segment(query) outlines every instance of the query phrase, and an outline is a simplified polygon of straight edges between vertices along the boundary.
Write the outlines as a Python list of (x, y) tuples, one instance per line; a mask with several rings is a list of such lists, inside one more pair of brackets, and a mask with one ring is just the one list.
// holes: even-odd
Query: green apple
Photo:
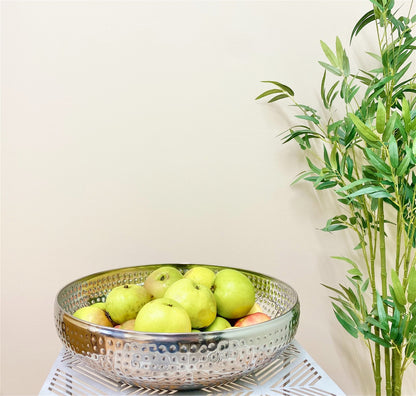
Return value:
[(229, 321), (224, 318), (217, 316), (213, 322), (208, 327), (203, 330), (205, 331), (221, 331), (232, 327)]
[(113, 327), (111, 322), (106, 315), (105, 311), (97, 307), (91, 305), (91, 306), (82, 307), (75, 312), (73, 316), (79, 319), (84, 320), (91, 323), (104, 326)]
[(246, 315), (255, 303), (255, 290), (253, 285), (249, 278), (240, 271), (233, 269), (222, 269), (216, 275), (214, 286), (214, 294), (216, 301), (218, 315), (228, 319), (237, 319)]
[(183, 274), (177, 269), (173, 267), (169, 266), (162, 266), (149, 274), (146, 278), (144, 282), (144, 286), (153, 298), (159, 298), (163, 297), (168, 287), (178, 280), (183, 278)]
[(197, 329), (209, 326), (215, 319), (217, 311), (215, 297), (209, 288), (203, 285), (195, 283), (193, 280), (187, 278), (183, 278), (172, 284), (165, 292), (165, 297), (170, 298), (178, 302), (186, 311), (191, 319), (192, 327), (193, 328)]
[(210, 289), (213, 287), (215, 277), (215, 273), (210, 269), (206, 267), (202, 266), (197, 266), (190, 269), (185, 273), (184, 277), (190, 279), (191, 279), (198, 284), (200, 284), (204, 285)]
[(120, 324), (128, 320), (136, 318), (138, 312), (146, 303), (150, 301), (151, 297), (147, 290), (142, 286), (134, 284), (126, 284), (124, 285), (118, 286), (112, 289), (107, 296), (106, 301), (106, 310), (114, 322)]
[(164, 297), (150, 301), (145, 305), (144, 305), (137, 315), (135, 322), (134, 330), (138, 331), (147, 332), (174, 333), (191, 332), (192, 328), (191, 321), (188, 314), (182, 306), (174, 300)]
[(92, 306), (97, 307), (105, 311), (106, 309), (106, 303), (104, 302), (98, 302), (91, 305)]

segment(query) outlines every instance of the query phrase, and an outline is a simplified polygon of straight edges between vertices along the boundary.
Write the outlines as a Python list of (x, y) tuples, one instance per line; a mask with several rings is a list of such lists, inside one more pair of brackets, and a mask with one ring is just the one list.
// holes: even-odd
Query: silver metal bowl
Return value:
[[(147, 333), (124, 330), (91, 324), (71, 316), (79, 308), (97, 302), (105, 301), (106, 296), (113, 287), (128, 283), (143, 284), (146, 277), (155, 269), (164, 265), (173, 266), (184, 272), (197, 264), (157, 264), (117, 269), (90, 275), (72, 282), (60, 290), (55, 301), (55, 323), (59, 337), (66, 348), (81, 359), (86, 365), (109, 378), (136, 386), (154, 389), (184, 390), (210, 387), (236, 380), (267, 365), (285, 349), (294, 337), (298, 326), (300, 307), (297, 294), (289, 285), (277, 279), (258, 273), (246, 270), (238, 269), (250, 278), (256, 290), (256, 300), (265, 312), (273, 318), (269, 321), (241, 328), (233, 328), (222, 331), (189, 333)], [(216, 272), (228, 267), (205, 265)]]

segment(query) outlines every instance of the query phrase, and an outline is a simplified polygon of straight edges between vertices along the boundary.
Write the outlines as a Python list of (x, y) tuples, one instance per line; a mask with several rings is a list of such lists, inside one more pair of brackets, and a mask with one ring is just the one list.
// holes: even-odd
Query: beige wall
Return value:
[[(38, 393), (61, 347), (53, 323), (53, 300), (58, 290), (68, 282), (83, 275), (116, 267), (167, 262), (193, 262), (237, 266), (267, 273), (292, 283), (301, 297), (302, 315), (297, 339), (348, 395), (371, 394), (372, 378), (364, 348), (345, 333), (335, 321), (323, 283), (334, 285), (343, 280), (345, 266), (331, 260), (329, 256), (347, 254), (352, 243), (344, 234), (329, 235), (318, 231), (332, 213), (327, 194), (314, 195), (308, 185), (289, 186), (297, 173), (304, 168), (302, 158), (294, 146), (283, 146), (276, 134), (287, 126), (287, 108), (256, 103), (253, 99), (266, 87), (259, 81), (276, 78), (293, 86), (304, 103), (317, 103), (321, 73), (317, 60), (322, 59), (319, 39), (333, 43), (337, 33), (345, 43), (355, 22), (369, 7), (368, 1), (149, 1), (77, 1), (71, 2), (3, 1), (2, 8), (2, 182), (1, 387), (4, 395)], [(408, 373), (406, 388), (408, 395), (416, 393), (414, 369)]]

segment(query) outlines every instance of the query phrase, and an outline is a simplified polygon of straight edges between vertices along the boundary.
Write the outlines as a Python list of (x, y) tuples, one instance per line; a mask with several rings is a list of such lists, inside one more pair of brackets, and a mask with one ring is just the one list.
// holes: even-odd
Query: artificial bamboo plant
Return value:
[(331, 190), (339, 203), (339, 212), (328, 220), (323, 230), (329, 232), (350, 229), (356, 236), (355, 256), (351, 257), (334, 257), (348, 264), (347, 284), (329, 288), (336, 318), (350, 335), (363, 340), (368, 349), (375, 382), (375, 395), (401, 395), (403, 375), (410, 364), (416, 364), (416, 164), (416, 76), (412, 62), (416, 60), (416, 38), (413, 31), (416, 23), (412, 1), (405, 15), (399, 15), (393, 0), (370, 0), (371, 8), (356, 24), (352, 31), (350, 45), (362, 31), (372, 28), (377, 45), (377, 52), (362, 54), (371, 57), (372, 64), (376, 61), (378, 66), (365, 70), (352, 71), (347, 53), (340, 39), (336, 37), (334, 49), (321, 41), (321, 47), (327, 60), (318, 63), (323, 67), (323, 76), (320, 87), (322, 110), (298, 103), (291, 87), (276, 81), (264, 81), (272, 86), (256, 99), (266, 98), (273, 102), (284, 99), (290, 100), (299, 113), (295, 116), (299, 122), (284, 133), (283, 143), (295, 141), (304, 152), (308, 169), (300, 174), (295, 181), (304, 180), (311, 182), (316, 190)]

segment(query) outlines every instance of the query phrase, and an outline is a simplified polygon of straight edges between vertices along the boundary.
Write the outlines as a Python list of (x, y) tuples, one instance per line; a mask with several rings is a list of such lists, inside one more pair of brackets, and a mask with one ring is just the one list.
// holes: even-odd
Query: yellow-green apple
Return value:
[(174, 333), (191, 332), (192, 328), (191, 321), (185, 309), (178, 303), (174, 300), (164, 297), (149, 301), (137, 314), (135, 322), (134, 330), (138, 331), (147, 332)]
[(178, 302), (187, 312), (191, 320), (192, 328), (198, 329), (209, 326), (215, 319), (217, 311), (216, 308), (216, 301), (214, 296), (210, 289), (206, 285), (199, 284), (188, 278), (183, 278), (172, 284), (165, 292), (165, 296)]
[(150, 301), (151, 297), (147, 290), (143, 286), (134, 284), (127, 284), (119, 286), (112, 289), (107, 296), (106, 301), (106, 310), (107, 312), (115, 323), (120, 324), (128, 320), (136, 318), (137, 314), (146, 303)]
[(255, 290), (253, 285), (249, 278), (246, 275), (239, 271), (234, 269), (222, 269), (216, 275), (213, 288), (216, 301), (218, 315), (228, 319), (237, 319), (246, 315), (254, 304), (255, 302)]
[(221, 331), (232, 327), (229, 321), (224, 318), (217, 316), (213, 322), (209, 326), (202, 330), (207, 331)]
[(106, 303), (104, 302), (98, 302), (91, 305), (92, 306), (97, 307), (105, 311), (106, 309)]
[(74, 312), (73, 316), (79, 319), (84, 320), (91, 323), (104, 326), (113, 327), (111, 322), (106, 315), (105, 311), (97, 307), (90, 306), (83, 307)]
[(144, 286), (153, 298), (159, 298), (163, 297), (168, 287), (178, 280), (183, 278), (183, 274), (177, 269), (173, 267), (169, 266), (162, 266), (150, 273), (146, 278), (144, 282)]
[(270, 316), (262, 312), (255, 312), (239, 319), (234, 325), (234, 327), (244, 327), (264, 322), (270, 320), (271, 318)]
[(250, 314), (258, 312), (263, 312), (263, 311), (260, 305), (256, 302), (252, 307), (247, 314), (247, 315)]
[(184, 277), (187, 278), (191, 279), (196, 283), (204, 285), (210, 289), (213, 287), (215, 276), (215, 272), (210, 269), (206, 267), (202, 266), (195, 266), (190, 269), (185, 273)]

